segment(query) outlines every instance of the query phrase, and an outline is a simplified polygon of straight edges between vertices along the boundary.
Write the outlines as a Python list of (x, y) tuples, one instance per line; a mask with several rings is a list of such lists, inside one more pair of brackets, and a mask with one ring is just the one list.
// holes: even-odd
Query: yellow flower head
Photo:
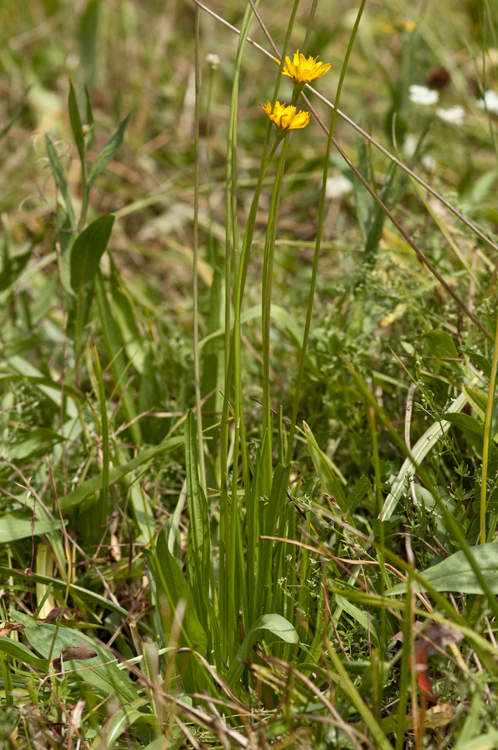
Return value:
[(282, 105), (277, 100), (272, 112), (272, 106), (269, 100), (266, 105), (260, 105), (268, 116), (272, 122), (274, 122), (279, 130), (284, 133), (290, 130), (301, 129), (307, 126), (310, 120), (310, 113), (303, 111), (298, 112), (296, 107), (292, 106), (285, 106), (285, 101)]
[(302, 86), (324, 75), (332, 66), (321, 62), (317, 62), (318, 58), (309, 57), (307, 60), (304, 55), (298, 51), (294, 54), (292, 62), (288, 55), (285, 59), (285, 66), (283, 72), (284, 75), (292, 79), (295, 84)]

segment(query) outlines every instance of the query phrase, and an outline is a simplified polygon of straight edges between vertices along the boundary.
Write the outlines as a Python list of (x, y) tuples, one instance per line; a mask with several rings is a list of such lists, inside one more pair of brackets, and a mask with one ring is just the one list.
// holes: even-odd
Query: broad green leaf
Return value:
[(466, 346), (460, 346), (460, 350), (465, 353), (472, 363), (482, 370), (486, 377), (490, 378), (491, 374), (491, 365), (486, 357), (474, 351), (472, 347)]
[(84, 163), (85, 154), (84, 135), (79, 110), (74, 89), (71, 81), (70, 83), (70, 90), (68, 100), (68, 107), (71, 127), (82, 165)]
[[(351, 617), (369, 634), (371, 639), (378, 648), (380, 646), (379, 629), (378, 623), (372, 615), (357, 607), (346, 598), (348, 591), (344, 590), (344, 596), (336, 594), (335, 598), (337, 606), (341, 607), (347, 614)], [(404, 589), (406, 592), (406, 584)]]
[(244, 669), (244, 663), (247, 659), (250, 651), (260, 636), (261, 632), (268, 631), (286, 643), (299, 643), (299, 638), (294, 626), (283, 617), (277, 614), (268, 614), (260, 617), (250, 629), (236, 654), (234, 662), (230, 667), (227, 677), (227, 681), (230, 685), (234, 685), (240, 677)]
[[(44, 393), (52, 399), (56, 403), (60, 403), (60, 394), (61, 388), (60, 384), (47, 377), (18, 372), (18, 374), (0, 374), (0, 382), (21, 382), (23, 379), (40, 387), (40, 391), (45, 387)], [(70, 395), (73, 400), (83, 402), (84, 398), (81, 393), (68, 384), (64, 384), (64, 395)], [(15, 357), (11, 357), (7, 362), (15, 369), (20, 370), (24, 368), (24, 361), (29, 365), (23, 358), (16, 355)], [(78, 412), (73, 412), (70, 416), (74, 419)], [(38, 372), (35, 367), (31, 369), (35, 372)]]
[[(112, 468), (109, 472), (109, 486), (115, 483), (122, 477), (162, 453), (174, 450), (183, 444), (183, 438), (170, 438), (159, 445), (142, 451), (137, 457), (129, 461), (127, 464)], [(95, 492), (101, 489), (102, 485), (102, 475), (101, 473), (84, 482), (77, 488), (60, 499), (60, 504), (62, 512), (67, 512), (81, 503), (88, 497)]]
[(76, 239), (71, 250), (70, 272), (72, 289), (77, 293), (85, 284), (91, 282), (99, 267), (101, 258), (107, 246), (115, 219), (114, 215), (110, 214), (101, 217), (88, 226)]
[(26, 637), (33, 648), (45, 658), (58, 658), (63, 650), (69, 647), (82, 647), (95, 651), (98, 655), (85, 661), (67, 660), (64, 664), (64, 670), (70, 677), (72, 670), (77, 671), (76, 679), (82, 679), (92, 687), (98, 690), (105, 695), (113, 694), (120, 703), (129, 703), (140, 698), (135, 685), (128, 675), (118, 668), (114, 661), (112, 653), (101, 647), (99, 643), (80, 631), (73, 631), (68, 628), (45, 623), (38, 623), (25, 613), (15, 612), (15, 618), (24, 624)]
[(46, 672), (48, 665), (47, 659), (42, 659), (38, 657), (22, 643), (15, 641), (9, 637), (5, 636), (0, 636), (0, 652), (11, 657), (16, 659), (21, 662), (33, 666)]
[[(36, 384), (38, 388), (60, 408), (63, 396), (61, 385), (55, 382), (51, 385), (45, 385), (47, 379), (43, 375), (33, 364), (23, 357), (19, 355), (15, 355), (8, 358), (8, 364), (23, 377), (29, 379)], [(72, 418), (78, 417), (78, 409), (73, 401), (77, 398), (81, 401), (81, 395), (77, 397), (74, 389), (70, 387), (64, 387), (64, 396), (71, 393), (71, 397), (66, 403), (67, 415)]]
[(26, 459), (33, 455), (43, 453), (49, 453), (55, 444), (67, 440), (56, 432), (48, 428), (40, 428), (6, 444), (1, 453), (4, 458), (11, 461), (18, 461)]
[(363, 475), (349, 493), (347, 499), (347, 504), (344, 511), (346, 516), (352, 515), (365, 495), (371, 487), (370, 480), (364, 475)]
[(475, 418), (469, 415), (460, 413), (454, 413), (448, 412), (443, 415), (445, 420), (462, 428), (473, 432), (483, 438), (484, 436), (484, 429), (481, 423)]
[(104, 170), (107, 165), (114, 157), (122, 143), (125, 130), (127, 126), (130, 117), (130, 113), (120, 124), (117, 130), (104, 147), (97, 158), (90, 167), (88, 172), (87, 183), (88, 189), (90, 189), (98, 175)]
[(35, 520), (32, 529), (32, 514), (27, 514), (22, 511), (17, 511), (0, 516), (0, 544), (4, 544), (36, 535), (45, 534), (59, 529), (63, 526), (60, 520)]
[[(438, 591), (443, 592), (448, 591), (473, 594), (480, 594), (484, 593), (470, 564), (462, 549), (441, 562), (419, 573), (425, 581)], [(470, 548), (477, 566), (481, 571), (493, 594), (498, 594), (498, 544), (488, 543)], [(386, 595), (397, 595), (406, 591), (406, 584), (402, 583), (386, 591)]]
[(454, 359), (458, 359), (458, 353), (452, 338), (446, 331), (434, 329), (424, 335), (424, 341), (431, 356), (438, 358), (440, 357), (445, 359), (449, 358)]
[[(138, 720), (148, 720), (150, 724), (156, 721), (154, 716), (150, 714), (144, 714), (137, 710), (140, 707), (147, 706), (148, 700), (140, 698), (134, 701), (128, 706), (123, 706), (115, 713), (111, 717), (105, 728), (105, 738), (106, 746), (110, 748), (115, 747), (116, 742), (127, 727), (129, 727)], [(165, 738), (161, 738), (162, 742), (162, 746), (161, 750), (164, 750)]]

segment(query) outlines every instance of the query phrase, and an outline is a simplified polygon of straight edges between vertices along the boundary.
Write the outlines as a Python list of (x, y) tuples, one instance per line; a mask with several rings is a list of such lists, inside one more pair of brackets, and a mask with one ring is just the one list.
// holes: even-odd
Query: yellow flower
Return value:
[(395, 30), (400, 31), (405, 31), (408, 33), (412, 33), (416, 28), (416, 23), (409, 19), (398, 17), (395, 21), (394, 26), (390, 24), (384, 24), (382, 27), (382, 31), (385, 33), (393, 33)]
[(266, 105), (260, 104), (265, 112), (269, 117), (271, 121), (275, 123), (279, 130), (284, 133), (290, 130), (301, 129), (307, 126), (310, 120), (310, 113), (303, 111), (298, 112), (296, 107), (292, 106), (285, 106), (286, 103), (281, 104), (277, 101), (272, 112), (272, 106), (269, 100)]
[(292, 63), (289, 56), (286, 56), (283, 74), (293, 80), (295, 84), (302, 86), (324, 75), (332, 66), (321, 62), (317, 62), (318, 58), (309, 57), (307, 60), (304, 55), (298, 51), (294, 54)]

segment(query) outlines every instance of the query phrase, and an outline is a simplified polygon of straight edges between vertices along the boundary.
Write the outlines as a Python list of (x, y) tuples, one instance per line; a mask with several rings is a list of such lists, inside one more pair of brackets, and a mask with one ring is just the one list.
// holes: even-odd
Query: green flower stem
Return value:
[[(266, 155), (271, 127), (269, 127), (264, 149), (262, 165), (247, 222), (238, 268), (234, 308), (234, 321), (227, 372), (225, 388), (224, 406), (226, 410), (228, 431), (229, 393), (233, 374), (235, 382), (235, 426), (233, 454), (235, 463), (241, 447), (244, 488), (246, 495), (246, 502), (251, 502), (249, 464), (245, 434), (243, 412), (242, 363), (241, 342), (241, 318), (242, 304), (259, 199), (264, 179), (272, 160), (279, 142), (275, 143), (267, 159)], [(240, 555), (240, 546), (236, 543), (241, 530), (237, 499), (237, 472), (234, 467), (232, 478), (230, 518), (227, 518), (226, 528), (230, 538), (226, 547), (229, 561), (227, 580), (227, 594), (229, 601), (238, 601), (238, 586), (242, 587), (242, 612), (245, 627), (249, 627), (247, 617), (247, 594), (244, 576), (234, 575), (234, 566)], [(243, 560), (239, 559), (240, 565), (243, 570)]]
[[(229, 418), (229, 402), (233, 364), (233, 349), (231, 345), (231, 294), (234, 259), (238, 245), (237, 216), (237, 119), (240, 72), (243, 52), (254, 14), (249, 6), (245, 14), (239, 39), (232, 92), (228, 133), (226, 189), (226, 238), (225, 261), (225, 329), (224, 341), (225, 361), (225, 371), (224, 398), (220, 429), (220, 471), (221, 477), (220, 488), (219, 601), (221, 640), (223, 651), (222, 657), (232, 663), (236, 653), (238, 628), (237, 619), (238, 606), (237, 583), (239, 576), (234, 538), (231, 527), (231, 519), (237, 512), (237, 495), (232, 496), (232, 506), (229, 510), (228, 464)], [(238, 456), (234, 451), (234, 474), (238, 463)]]
[(206, 493), (206, 479), (204, 453), (204, 444), (202, 426), (202, 416), (200, 382), (199, 332), (198, 297), (198, 223), (199, 201), (199, 122), (200, 76), (199, 53), (199, 9), (196, 4), (195, 9), (195, 121), (194, 148), (195, 152), (194, 171), (194, 210), (193, 233), (193, 318), (194, 352), (195, 396), (196, 402), (198, 441), (199, 449), (199, 468), (200, 482), (203, 492)]
[[(235, 309), (233, 335), (231, 329), (230, 290), (233, 286), (232, 277), (235, 264), (232, 260), (235, 256), (238, 245), (236, 204), (237, 174), (236, 156), (238, 91), (242, 53), (252, 18), (248, 7), (240, 37), (232, 95), (230, 115), (227, 160), (227, 234), (225, 268), (226, 300), (225, 313), (225, 375), (223, 408), (221, 420), (220, 461), (221, 487), (220, 510), (219, 579), (220, 625), (227, 654), (231, 663), (235, 655), (238, 625), (236, 619), (240, 592), (242, 596), (242, 611), (244, 626), (247, 627), (252, 603), (248, 603), (245, 580), (240, 580), (245, 576), (242, 546), (242, 526), (239, 514), (237, 492), (237, 469), (240, 444), (241, 450), (244, 488), (246, 499), (250, 498), (250, 474), (243, 416), (243, 403), (240, 316), (258, 204), (264, 177), (279, 143), (278, 138), (267, 160), (266, 158), (271, 132), (271, 122), (268, 126), (261, 164), (261, 170), (247, 223), (236, 276), (234, 305)], [(233, 473), (230, 501), (228, 483), (228, 447), (230, 406), (229, 399), (234, 374), (235, 378), (235, 429), (233, 447)], [(288, 25), (284, 45), (284, 56), (289, 44), (294, 21), (300, 0), (295, 0)], [(273, 96), (273, 107), (277, 98), (285, 62), (282, 58)], [(252, 4), (253, 11), (260, 4), (258, 0)]]
[(263, 413), (262, 436), (267, 435), (265, 451), (263, 462), (265, 469), (263, 477), (263, 493), (269, 496), (271, 487), (272, 467), (272, 422), (270, 392), (270, 337), (271, 303), (273, 274), (275, 243), (282, 182), (290, 133), (286, 133), (284, 137), (276, 174), (269, 214), (265, 245), (263, 267), (262, 304), (263, 370)]
[(299, 405), (301, 388), (304, 374), (307, 347), (309, 336), (318, 268), (318, 263), (325, 216), (326, 189), (331, 149), (335, 124), (340, 98), (348, 64), (366, 0), (362, 0), (353, 29), (345, 56), (337, 89), (328, 137), (323, 175), (321, 196), (318, 220), (317, 234), (308, 301), (306, 320), (296, 382), (292, 413), (287, 448), (286, 463), (290, 462), (292, 458), (297, 416)]
[(481, 485), (480, 516), (480, 544), (486, 543), (486, 519), (487, 497), (487, 476), (489, 456), (490, 444), (492, 437), (491, 433), (493, 409), (496, 381), (496, 377), (498, 361), (498, 315), (494, 346), (494, 350), (489, 387), (487, 407), (485, 419), (484, 432)]
[(242, 303), (245, 286), (258, 205), (263, 182), (278, 145), (279, 141), (275, 142), (267, 159), (266, 156), (268, 138), (264, 149), (262, 165), (248, 218), (239, 263), (235, 293), (233, 339), (235, 394), (235, 450), (238, 451), (239, 435), (240, 440), (244, 489), (246, 496), (246, 501), (250, 502), (250, 481), (249, 464), (245, 434), (243, 407), (242, 362), (241, 339), (241, 321)]

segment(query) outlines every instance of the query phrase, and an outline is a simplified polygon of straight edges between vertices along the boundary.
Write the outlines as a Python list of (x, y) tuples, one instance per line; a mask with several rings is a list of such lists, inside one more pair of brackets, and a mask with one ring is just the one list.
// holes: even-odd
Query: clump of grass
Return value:
[[(416, 17), (411, 6), (370, 16), (368, 7), (341, 5), (335, 25), (317, 2), (306, 13), (295, 0), (283, 26), (280, 9), (258, 9), (252, 2), (223, 19), (197, 1), (195, 14), (170, 2), (162, 15), (151, 8), (109, 10), (91, 2), (80, 15), (60, 4), (21, 16), (13, 5), (5, 19), (13, 40), (2, 58), (3, 246), (0, 293), (2, 323), (0, 509), (0, 659), (1, 747), (265, 747), (486, 748), (496, 744), (496, 493), (496, 289), (494, 99), (493, 15), (486, 4), (482, 16), (449, 7), (444, 41), (432, 6)], [(469, 46), (461, 52), (462, 27)]]

